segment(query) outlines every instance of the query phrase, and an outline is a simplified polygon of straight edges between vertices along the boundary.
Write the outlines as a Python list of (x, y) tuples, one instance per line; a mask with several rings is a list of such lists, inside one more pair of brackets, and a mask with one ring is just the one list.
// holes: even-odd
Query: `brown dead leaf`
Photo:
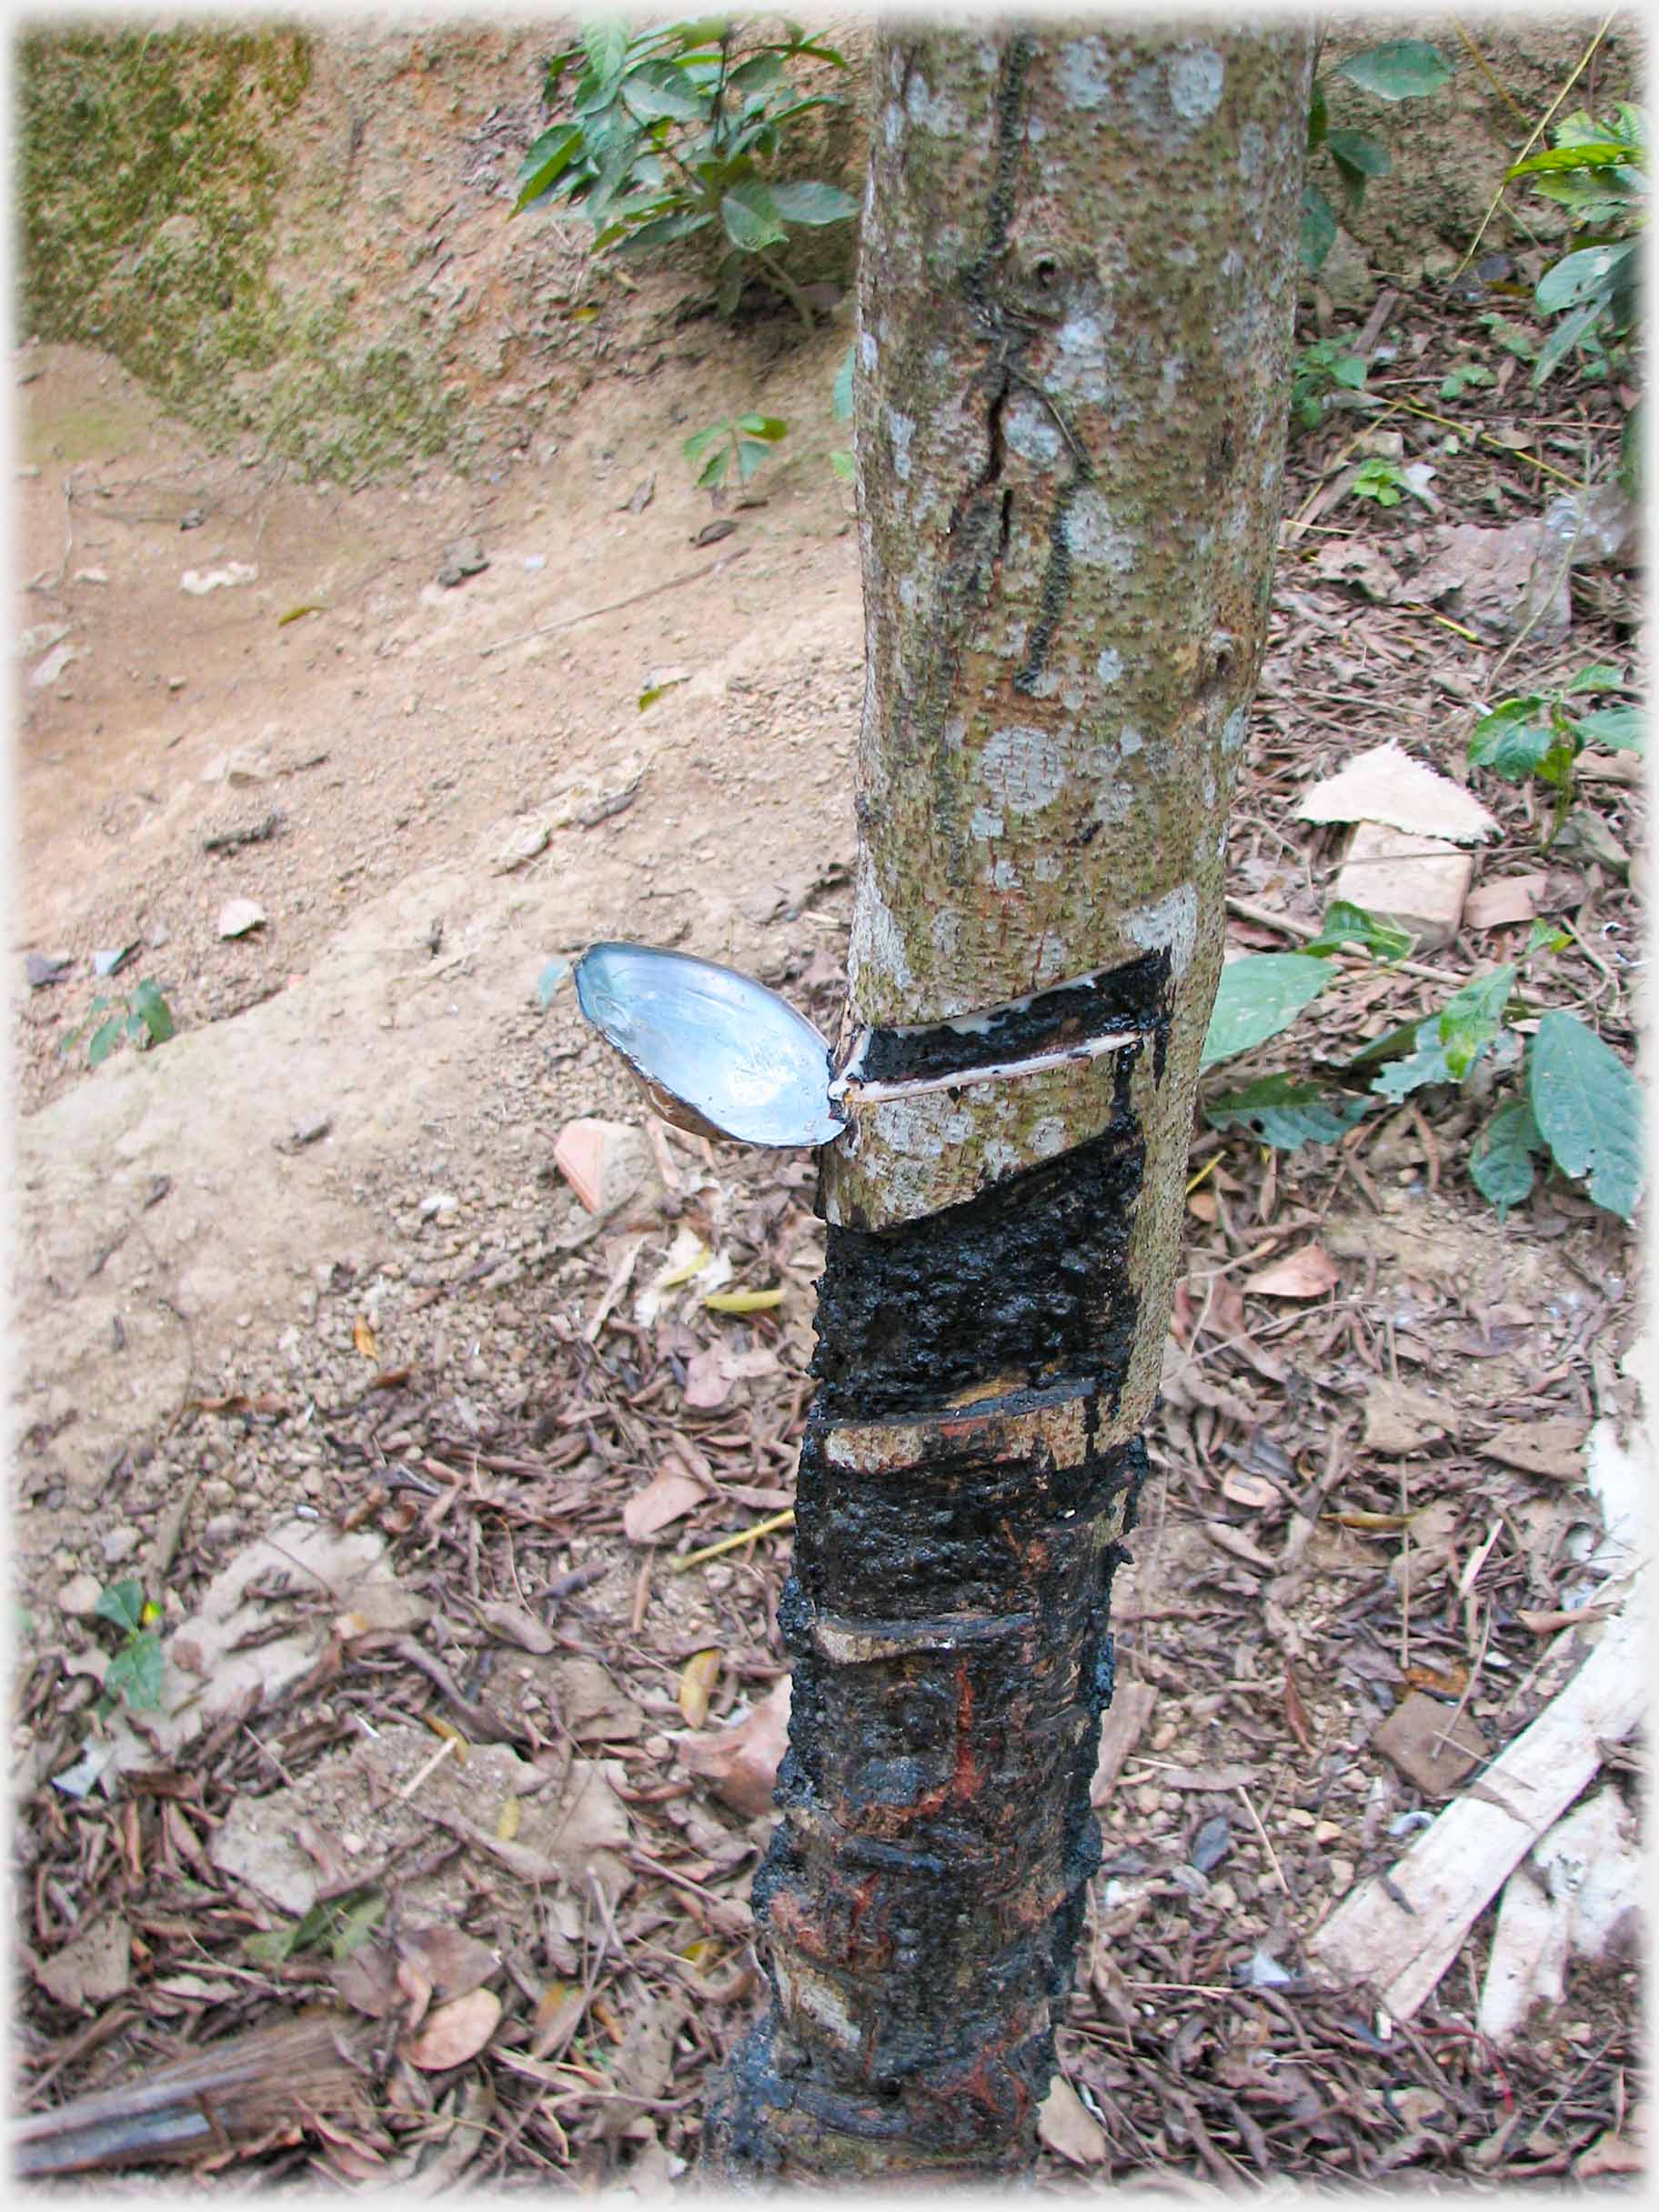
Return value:
[(665, 1466), (644, 1488), (634, 1494), (624, 1506), (622, 1515), (623, 1528), (629, 1541), (638, 1544), (683, 1516), (702, 1502), (705, 1494), (702, 1485), (677, 1468)]
[(1485, 883), (1470, 894), (1463, 906), (1463, 924), (1465, 928), (1486, 930), (1532, 921), (1537, 912), (1537, 900), (1545, 890), (1545, 878), (1541, 875), (1521, 875)]
[(1372, 1738), (1373, 1747), (1429, 1797), (1443, 1798), (1450, 1795), (1492, 1751), (1483, 1733), (1467, 1714), (1461, 1714), (1418, 1691), (1411, 1691), (1380, 1725)]
[(403, 1957), (396, 1966), (394, 1980), (397, 1995), (400, 1999), (406, 2030), (414, 2030), (426, 2017), (431, 2006), (432, 1986), (427, 1976), (407, 1959)]
[(1371, 1379), (1367, 1384), (1362, 1441), (1366, 1447), (1387, 1456), (1403, 1455), (1445, 1435), (1455, 1420), (1425, 1389), (1380, 1375)]
[(1338, 1272), (1327, 1252), (1318, 1243), (1309, 1243), (1244, 1279), (1243, 1289), (1257, 1295), (1297, 1299), (1311, 1299), (1323, 1296), (1337, 1285)]
[(337, 1995), (345, 2004), (375, 2018), (382, 2018), (392, 2010), (397, 1999), (397, 1960), (388, 1945), (372, 1945), (360, 1947), (333, 1968), (331, 1977)]
[(676, 1738), (676, 1749), (682, 1765), (709, 1783), (714, 1793), (746, 1818), (769, 1811), (778, 1769), (787, 1745), (790, 1680), (780, 1676), (767, 1696), (746, 1718), (712, 1734)]
[(432, 1925), (402, 1931), (397, 1938), (397, 1948), (430, 1983), (432, 1994), (441, 2002), (468, 1995), (493, 1976), (500, 1961), (489, 1946), (455, 1927)]
[(130, 1985), (132, 1933), (129, 1924), (120, 1914), (107, 1913), (97, 1917), (49, 1958), (35, 1966), (35, 1977), (57, 2002), (72, 2011), (104, 2004), (126, 1992)]
[(240, 1392), (215, 1398), (195, 1398), (188, 1401), (186, 1409), (205, 1413), (236, 1414), (251, 1413), (271, 1416), (278, 1415), (287, 1411), (285, 1402), (268, 1393), (250, 1395)]
[(1233, 1469), (1222, 1477), (1222, 1494), (1231, 1502), (1252, 1510), (1262, 1510), (1277, 1503), (1281, 1495), (1278, 1486), (1265, 1477)]
[(1283, 1707), (1287, 1723), (1304, 1754), (1312, 1754), (1312, 1745), (1307, 1711), (1292, 1671), (1287, 1659), (1284, 1671)]
[(377, 1342), (372, 1326), (366, 1316), (360, 1314), (353, 1324), (353, 1344), (359, 1354), (367, 1359), (378, 1359)]
[(1064, 2075), (1057, 2075), (1039, 2113), (1039, 2136), (1045, 2146), (1074, 2165), (1086, 2166), (1101, 2163), (1108, 2155), (1108, 2142), (1103, 2129), (1089, 2112)]
[(1241, 1531), (1222, 1522), (1205, 1522), (1203, 1525), (1203, 1534), (1220, 1548), (1260, 1572), (1277, 1573), (1279, 1563)]
[(468, 2061), (486, 2046), (501, 2016), (501, 2000), (489, 1990), (478, 1988), (433, 2010), (417, 2034), (404, 2038), (398, 2046), (399, 2056), (426, 2072), (443, 2071)]
[(1481, 1447), (1484, 1453), (1502, 1464), (1529, 1474), (1566, 1482), (1579, 1482), (1584, 1472), (1584, 1447), (1590, 1424), (1578, 1418), (1556, 1418), (1530, 1423), (1514, 1422), (1503, 1424)]
[(534, 1654), (544, 1655), (555, 1650), (557, 1641), (544, 1624), (522, 1608), (504, 1602), (492, 1601), (482, 1604), (478, 1608), (481, 1618), (498, 1636)]
[(678, 1704), (689, 1725), (696, 1729), (703, 1728), (708, 1718), (710, 1698), (720, 1672), (722, 1654), (717, 1647), (696, 1652), (686, 1663), (678, 1689)]

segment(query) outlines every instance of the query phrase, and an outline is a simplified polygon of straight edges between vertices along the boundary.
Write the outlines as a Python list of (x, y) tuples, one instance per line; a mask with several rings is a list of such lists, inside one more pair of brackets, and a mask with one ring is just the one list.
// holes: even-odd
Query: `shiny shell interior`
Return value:
[(782, 998), (746, 976), (690, 956), (615, 941), (595, 944), (575, 967), (575, 981), (581, 1011), (628, 1063), (658, 1103), (665, 1093), (707, 1128), (740, 1141), (765, 1146), (814, 1146), (832, 1141), (843, 1127), (830, 1101), (830, 1056), (824, 1038)]

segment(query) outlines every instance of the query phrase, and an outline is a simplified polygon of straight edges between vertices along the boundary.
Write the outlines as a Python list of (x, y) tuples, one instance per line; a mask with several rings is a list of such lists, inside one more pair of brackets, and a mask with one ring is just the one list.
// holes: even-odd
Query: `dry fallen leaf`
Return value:
[(744, 1720), (710, 1735), (678, 1738), (676, 1746), (682, 1765), (707, 1781), (717, 1795), (746, 1817), (769, 1811), (778, 1769), (787, 1744), (790, 1680), (783, 1675), (766, 1697)]
[(504, 1602), (493, 1601), (480, 1604), (479, 1612), (484, 1622), (499, 1636), (535, 1654), (544, 1655), (555, 1650), (556, 1640), (545, 1624), (523, 1608)]
[(710, 1696), (719, 1675), (722, 1655), (718, 1647), (699, 1651), (686, 1663), (678, 1689), (678, 1705), (691, 1728), (702, 1729), (708, 1718)]
[(498, 1956), (489, 1946), (455, 1927), (433, 1925), (403, 1931), (397, 1939), (397, 1949), (428, 1980), (433, 1994), (441, 2003), (468, 1995), (489, 1978), (498, 1965)]
[(361, 1356), (370, 1359), (378, 1358), (377, 1344), (374, 1331), (366, 1316), (359, 1315), (354, 1324), (353, 1331), (354, 1346)]
[(692, 1510), (704, 1497), (703, 1486), (676, 1468), (664, 1468), (645, 1488), (634, 1494), (623, 1507), (622, 1519), (624, 1531), (630, 1542), (638, 1543)]
[(1579, 1482), (1584, 1473), (1584, 1450), (1590, 1424), (1582, 1419), (1565, 1417), (1526, 1423), (1520, 1422), (1503, 1423), (1481, 1448), (1487, 1456), (1524, 1473), (1567, 1482)]
[(1099, 2122), (1092, 2117), (1064, 2075), (1057, 2075), (1039, 2113), (1039, 2136), (1045, 2146), (1074, 2165), (1084, 2166), (1103, 2162), (1108, 2153), (1107, 2138)]
[(1311, 1243), (1285, 1256), (1245, 1279), (1242, 1288), (1258, 1295), (1308, 1300), (1324, 1295), (1335, 1286), (1339, 1279), (1335, 1266), (1324, 1250), (1316, 1243)]
[(404, 2038), (398, 2046), (399, 2056), (424, 2071), (443, 2071), (469, 2060), (484, 2048), (501, 2016), (501, 2000), (488, 1989), (478, 1988), (432, 2010), (417, 2034)]

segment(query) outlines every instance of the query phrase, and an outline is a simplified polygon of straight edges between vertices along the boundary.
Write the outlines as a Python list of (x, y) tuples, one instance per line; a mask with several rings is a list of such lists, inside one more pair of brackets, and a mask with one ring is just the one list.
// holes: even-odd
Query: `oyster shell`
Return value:
[(591, 947), (575, 967), (575, 982), (581, 1011), (638, 1077), (656, 1111), (682, 1128), (761, 1146), (817, 1146), (840, 1136), (844, 1123), (830, 1103), (830, 1050), (818, 1031), (777, 993), (731, 970), (688, 955), (608, 940)]

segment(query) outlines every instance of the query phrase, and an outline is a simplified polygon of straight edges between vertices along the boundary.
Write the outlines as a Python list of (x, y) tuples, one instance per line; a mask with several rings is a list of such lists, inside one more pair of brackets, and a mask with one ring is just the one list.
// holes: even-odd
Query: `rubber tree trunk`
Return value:
[(779, 1614), (794, 1666), (790, 1746), (779, 1776), (780, 1826), (754, 1889), (773, 2002), (718, 2087), (705, 2127), (705, 2170), (721, 2181), (1014, 2169), (1031, 2161), (1099, 1835), (1088, 1795), (1113, 1671), (1108, 1592), (1132, 1516), (1170, 1308), (1198, 1061), (1221, 961), (1225, 811), (1262, 649), (1279, 509), (1312, 38), (1302, 27), (1231, 31), (1166, 24), (952, 29), (916, 20), (880, 31), (860, 276), (857, 432), (869, 672), (860, 752), (848, 1133), (823, 1152), (817, 1394), (801, 1453), (794, 1566)]

